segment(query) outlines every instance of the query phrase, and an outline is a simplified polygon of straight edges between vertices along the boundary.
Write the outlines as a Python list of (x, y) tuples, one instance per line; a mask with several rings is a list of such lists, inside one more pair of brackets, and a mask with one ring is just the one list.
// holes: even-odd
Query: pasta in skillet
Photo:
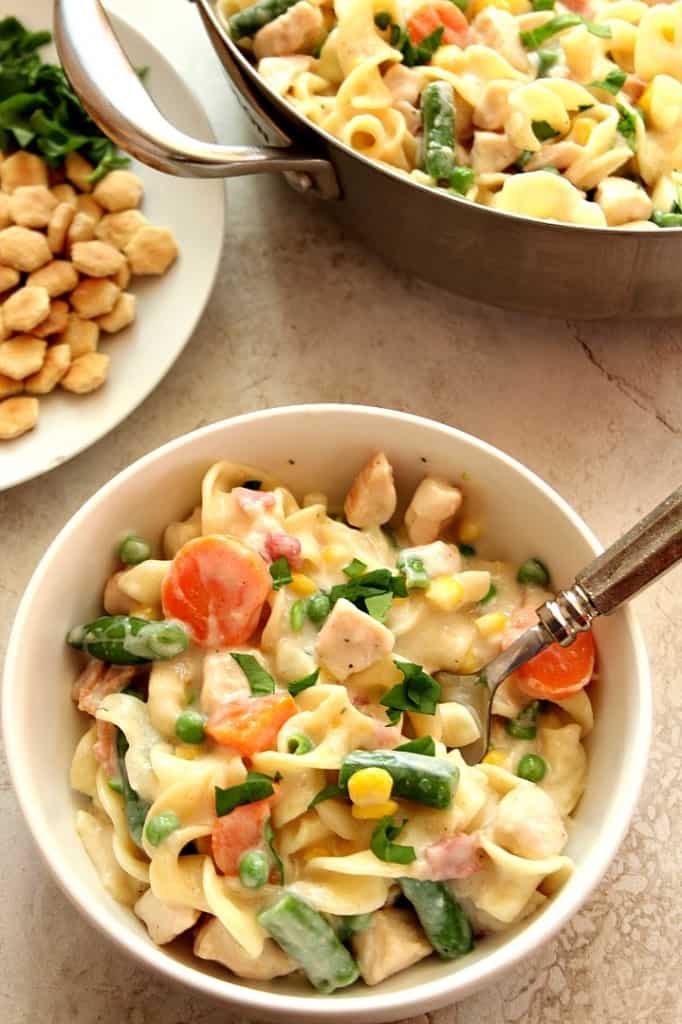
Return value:
[(304, 115), (361, 154), (404, 173), (421, 183), (503, 211), (579, 225), (654, 229), (682, 226), (682, 0), (650, 6), (642, 0), (255, 0), (218, 0), (218, 9), (233, 39), (252, 56), (263, 79)]
[(481, 765), (467, 766), (459, 750), (479, 737), (478, 716), (447, 672), (474, 672), (536, 619), (534, 609), (550, 595), (545, 565), (532, 558), (519, 567), (480, 558), (473, 545), (481, 528), (462, 513), (462, 490), (451, 481), (427, 476), (416, 488), (397, 532), (386, 525), (395, 518), (397, 499), (390, 462), (377, 452), (360, 471), (346, 496), (343, 515), (332, 515), (322, 494), (306, 495), (301, 502), (259, 470), (226, 462), (215, 464), (204, 476), (200, 503), (186, 520), (166, 527), (160, 559), (141, 537), (127, 536), (117, 549), (121, 565), (104, 586), (104, 615), (71, 631), (68, 642), (87, 657), (72, 694), (91, 721), (74, 754), (70, 783), (89, 800), (77, 814), (77, 832), (111, 897), (132, 907), (160, 946), (192, 930), (195, 956), (218, 962), (239, 977), (264, 980), (300, 971), (323, 993), (363, 980), (370, 986), (432, 954), (451, 959), (467, 954), (478, 936), (505, 930), (534, 914), (571, 873), (566, 824), (584, 789), (587, 767), (582, 740), (592, 727), (592, 707), (585, 689), (593, 675), (594, 647), (589, 632), (568, 649), (551, 647), (506, 681), (496, 695), (491, 747)]

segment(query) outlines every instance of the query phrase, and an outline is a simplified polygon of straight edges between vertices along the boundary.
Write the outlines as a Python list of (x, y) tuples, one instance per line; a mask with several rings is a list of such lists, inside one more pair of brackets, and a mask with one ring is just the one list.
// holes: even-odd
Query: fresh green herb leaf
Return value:
[(403, 597), (407, 596), (407, 589), (405, 580), (402, 575), (393, 575), (389, 569), (378, 569), (370, 572), (355, 576), (347, 583), (334, 586), (330, 591), (329, 599), (332, 606), (341, 598), (348, 600), (362, 611), (368, 612), (366, 603), (367, 599), (376, 596), (388, 595)]
[(540, 707), (540, 702), (535, 700), (522, 710), (516, 717), (511, 719), (507, 722), (505, 727), (508, 734), (514, 738), (528, 740), (535, 738), (537, 731), (537, 719)]
[(403, 675), (403, 681), (395, 686), (385, 694), (379, 703), (388, 708), (389, 720), (393, 723), (397, 722), (402, 711), (412, 711), (424, 714), (435, 714), (441, 690), (438, 682), (425, 672), (421, 666), (412, 662), (394, 660), (395, 665)]
[(406, 33), (403, 35), (401, 47), (403, 54), (403, 61), (406, 67), (411, 67), (428, 64), (433, 56), (440, 46), (444, 31), (444, 25), (439, 25), (431, 34), (426, 37), (417, 45), (413, 44)]
[(317, 806), (320, 803), (329, 799), (347, 796), (345, 789), (338, 785), (334, 784), (330, 784), (330, 785), (323, 787), (313, 798), (309, 804), (307, 809), (310, 810)]
[(380, 622), (384, 623), (393, 602), (393, 594), (387, 593), (366, 598), (365, 603), (368, 614)]
[(585, 26), (590, 33), (599, 38), (612, 38), (612, 33), (611, 29), (608, 25), (604, 25), (591, 22), (585, 20)]
[(608, 92), (616, 96), (626, 81), (627, 76), (626, 72), (619, 68), (615, 68), (609, 72), (603, 80), (597, 80), (589, 83), (589, 87), (594, 88), (598, 88)]
[(533, 11), (544, 11), (553, 10), (555, 6), (556, 0), (533, 0)]
[(456, 166), (451, 173), (449, 180), (449, 185), (452, 190), (461, 195), (466, 195), (474, 184), (475, 178), (475, 173), (471, 168), (463, 166)]
[(537, 50), (550, 38), (566, 29), (580, 25), (584, 25), (591, 34), (604, 38), (611, 38), (611, 29), (606, 25), (599, 25), (588, 21), (579, 15), (571, 12), (565, 12), (558, 15), (541, 25), (531, 30), (520, 33), (521, 42), (528, 50)]
[(272, 562), (269, 569), (273, 582), (273, 590), (279, 590), (283, 586), (292, 582), (292, 575), (289, 563), (285, 556), (281, 556)]
[(557, 63), (558, 57), (558, 53), (552, 50), (541, 49), (537, 51), (538, 63), (537, 77), (541, 78), (546, 76), (548, 71)]
[(550, 139), (557, 137), (560, 133), (553, 128), (547, 121), (532, 121), (532, 129), (535, 136), (540, 142), (548, 141)]
[(620, 117), (617, 125), (617, 129), (632, 152), (636, 152), (637, 146), (637, 138), (636, 115), (634, 111), (630, 110), (621, 104), (616, 104)]
[(244, 481), (241, 486), (247, 489), (256, 491), (260, 491), (262, 487), (262, 480), (253, 479)]
[(389, 39), (390, 45), (400, 49), (401, 47), (403, 35), (403, 31), (400, 26), (394, 23), (391, 27)]
[(273, 679), (253, 655), (231, 652), (231, 656), (243, 671), (249, 683), (252, 695), (257, 696), (261, 696), (271, 694), (275, 692), (275, 684)]
[(416, 753), (428, 756), (435, 756), (436, 751), (435, 742), (432, 736), (427, 735), (422, 737), (416, 738), (394, 748), (396, 751), (400, 751)]
[(381, 30), (386, 30), (391, 24), (391, 14), (387, 11), (379, 11), (374, 17), (374, 24)]
[(304, 624), (306, 613), (306, 606), (304, 600), (298, 599), (291, 606), (289, 614), (289, 618), (290, 626), (293, 632), (300, 632)]
[(274, 835), (271, 820), (269, 817), (264, 824), (264, 838), (279, 876), (279, 885), (285, 885), (284, 868), (283, 863), (274, 845)]
[(248, 771), (245, 782), (224, 789), (215, 786), (215, 798), (216, 814), (220, 817), (228, 814), (239, 806), (267, 798), (274, 794), (273, 779), (265, 774), (254, 771)]
[(309, 675), (293, 682), (288, 687), (289, 693), (295, 697), (301, 692), (315, 684), (319, 677), (319, 668), (317, 668)]
[(351, 563), (346, 566), (342, 569), (343, 573), (350, 579), (352, 579), (362, 575), (367, 570), (367, 564), (356, 558), (354, 558)]
[(121, 729), (117, 729), (117, 736), (116, 745), (118, 766), (127, 824), (130, 835), (137, 846), (142, 848), (142, 839), (144, 824), (151, 805), (140, 797), (130, 784), (125, 762), (125, 758), (129, 745), (125, 735)]
[(406, 818), (400, 825), (396, 825), (391, 817), (386, 817), (379, 821), (372, 834), (370, 848), (377, 858), (385, 862), (404, 864), (412, 863), (416, 858), (416, 852), (414, 847), (397, 844), (393, 842), (400, 834), (406, 825)]
[(431, 578), (425, 568), (423, 561), (418, 557), (410, 554), (409, 551), (400, 553), (397, 560), (397, 568), (404, 575), (407, 589), (424, 589), (428, 587)]

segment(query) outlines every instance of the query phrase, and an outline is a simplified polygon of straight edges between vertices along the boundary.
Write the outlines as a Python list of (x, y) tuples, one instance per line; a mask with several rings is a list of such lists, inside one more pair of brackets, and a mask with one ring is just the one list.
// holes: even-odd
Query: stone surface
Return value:
[[(123, 466), (172, 437), (233, 413), (295, 402), (344, 401), (390, 406), (438, 418), (493, 442), (532, 467), (571, 502), (606, 543), (672, 489), (682, 477), (682, 323), (556, 323), (471, 304), (390, 271), (332, 223), (316, 205), (300, 201), (279, 181), (264, 178), (231, 182), (224, 264), (209, 307), (187, 350), (155, 393), (118, 429), (80, 457), (47, 476), (0, 495), (3, 558), (0, 567), (0, 622), (5, 639), (21, 591), (49, 541), (81, 503)], [(636, 819), (608, 875), (584, 909), (554, 942), (495, 986), (455, 1006), (413, 1020), (413, 1024), (679, 1024), (682, 846), (682, 697), (676, 670), (682, 662), (682, 581), (679, 569), (636, 603), (652, 659), (657, 715), (650, 767)], [(2, 837), (0, 844), (0, 1020), (7, 1024), (241, 1024), (240, 1018), (195, 994), (171, 990), (158, 978), (139, 969), (85, 923), (56, 888), (37, 855), (21, 819), (5, 773), (0, 779)], [(246, 141), (249, 135), (189, 5), (165, 0), (116, 0), (112, 6), (152, 37), (204, 98), (221, 140)]]

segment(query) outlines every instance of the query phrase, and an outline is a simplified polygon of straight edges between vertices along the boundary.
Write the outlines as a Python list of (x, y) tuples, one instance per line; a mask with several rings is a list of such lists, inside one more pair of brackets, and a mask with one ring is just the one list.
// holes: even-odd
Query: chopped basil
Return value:
[(404, 575), (407, 589), (424, 589), (428, 587), (431, 578), (425, 568), (423, 561), (418, 557), (401, 552), (397, 560), (397, 568)]
[(401, 41), (402, 37), (402, 31), (399, 25), (392, 23), (391, 28), (389, 39), (391, 46), (397, 47)]
[(310, 810), (317, 806), (320, 803), (329, 799), (347, 796), (345, 789), (338, 785), (334, 784), (330, 784), (322, 788), (313, 798), (310, 802), (307, 809)]
[(617, 125), (617, 129), (633, 153), (636, 152), (637, 147), (636, 136), (637, 138), (636, 119), (636, 113), (621, 104), (617, 104), (617, 109), (620, 115)]
[(316, 668), (311, 674), (293, 682), (288, 687), (289, 693), (294, 697), (306, 689), (313, 686), (317, 682), (319, 675), (319, 668)]
[[(475, 557), (476, 553), (476, 548), (470, 544), (458, 543), (458, 549), (461, 555), (465, 557)], [(528, 151), (523, 151), (524, 153), (528, 152), (529, 154), (525, 162), (533, 155)], [(517, 161), (517, 165), (521, 158), (520, 156)]]
[(292, 577), (290, 565), (286, 557), (282, 556), (273, 561), (269, 568), (270, 574), (273, 581), (273, 589), (278, 590), (283, 586), (292, 582)]
[(393, 596), (390, 592), (366, 598), (365, 603), (368, 614), (382, 623), (384, 623), (392, 604)]
[(344, 598), (352, 603), (362, 611), (367, 612), (366, 600), (371, 597), (389, 594), (393, 596), (407, 597), (407, 589), (405, 580), (402, 575), (393, 575), (389, 569), (378, 569), (354, 577), (347, 583), (334, 586), (330, 592), (329, 597), (332, 607), (339, 599)]
[(281, 885), (285, 885), (284, 870), (283, 863), (274, 845), (274, 836), (270, 817), (265, 821), (264, 830), (264, 838), (279, 876), (279, 881)]
[(532, 121), (532, 129), (534, 134), (538, 141), (543, 142), (556, 137), (561, 134), (553, 128), (547, 121)]
[(253, 655), (231, 652), (231, 656), (243, 671), (249, 683), (252, 695), (257, 696), (261, 696), (271, 694), (275, 692), (275, 684), (273, 679)]
[(144, 800), (132, 787), (129, 781), (125, 759), (129, 746), (126, 736), (121, 729), (117, 728), (116, 746), (118, 766), (127, 824), (130, 835), (136, 845), (142, 848), (142, 836), (145, 820), (152, 804)]
[(377, 858), (385, 862), (404, 864), (412, 863), (416, 858), (416, 852), (414, 847), (397, 844), (392, 841), (400, 835), (406, 823), (406, 818), (399, 826), (395, 825), (391, 817), (386, 817), (379, 821), (372, 834), (370, 848)]
[(597, 80), (589, 83), (589, 87), (602, 89), (616, 96), (625, 82), (628, 74), (619, 68), (615, 68), (606, 75), (605, 79), (601, 80)]
[(391, 14), (387, 11), (379, 11), (374, 17), (375, 25), (381, 30), (387, 29), (391, 24)]
[(392, 749), (398, 751), (409, 752), (421, 754), (427, 756), (435, 756), (436, 751), (434, 737), (427, 735), (422, 737), (416, 738), (398, 746)]
[(248, 489), (256, 491), (260, 490), (262, 486), (262, 481), (254, 479), (252, 480), (245, 480), (241, 486)]
[(395, 686), (385, 694), (380, 703), (388, 709), (389, 722), (395, 724), (398, 720), (402, 711), (412, 711), (424, 714), (435, 714), (441, 690), (438, 682), (424, 671), (420, 665), (406, 661), (393, 660), (395, 665), (403, 675), (403, 681)]
[(542, 49), (537, 51), (538, 61), (538, 66), (537, 77), (540, 78), (545, 77), (547, 72), (557, 63), (558, 57), (558, 53), (552, 50), (544, 50)]
[(571, 12), (566, 12), (556, 16), (545, 23), (531, 30), (520, 33), (521, 42), (527, 49), (536, 50), (551, 37), (566, 29), (580, 25), (584, 25), (590, 33), (602, 38), (611, 38), (611, 29), (606, 25), (598, 25), (588, 21), (579, 15)]
[(270, 776), (254, 771), (248, 771), (245, 782), (223, 789), (217, 786), (215, 788), (215, 803), (217, 817), (227, 815), (239, 806), (255, 802), (273, 795), (274, 791), (273, 780)]
[[(494, 599), (497, 593), (497, 589), (494, 583), (491, 583), (489, 588), (487, 592), (484, 596), (478, 603), (482, 605), (487, 603)], [(550, 168), (542, 168), (548, 170)], [(556, 170), (554, 167), (552, 170)]]
[(343, 572), (350, 580), (361, 575), (367, 570), (367, 564), (356, 558), (354, 558), (350, 564), (343, 568)]

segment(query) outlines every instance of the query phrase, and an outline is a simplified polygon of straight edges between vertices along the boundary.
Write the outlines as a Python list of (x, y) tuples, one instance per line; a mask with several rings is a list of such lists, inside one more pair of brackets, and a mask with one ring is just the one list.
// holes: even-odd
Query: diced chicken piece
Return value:
[(345, 498), (344, 509), (346, 518), (351, 525), (362, 529), (381, 525), (389, 521), (395, 512), (397, 500), (391, 465), (383, 452), (377, 452), (359, 472)]
[(401, 64), (393, 63), (382, 79), (393, 98), (394, 104), (398, 101), (405, 101), (416, 107), (418, 103), (423, 84), (423, 76), (419, 71), (413, 68), (408, 68)]
[(528, 71), (529, 64), (527, 52), (520, 40), (519, 27), (516, 17), (507, 11), (488, 6), (482, 12), (477, 15), (472, 24), (471, 39), (472, 43), (480, 42), (489, 47), (503, 57), (516, 69), (524, 72)]
[(499, 134), (494, 132), (476, 131), (471, 152), (471, 166), (477, 174), (500, 172), (510, 166), (519, 155), (519, 150), (509, 139), (506, 134)]
[(96, 741), (93, 747), (93, 753), (97, 761), (104, 766), (109, 778), (118, 778), (118, 769), (116, 743), (117, 730), (113, 723), (100, 720), (96, 721)]
[(461, 558), (458, 548), (439, 539), (429, 544), (403, 549), (400, 554), (401, 559), (415, 558), (421, 561), (430, 578), (435, 578), (439, 576), (458, 573), (461, 568)]
[(642, 187), (635, 182), (621, 177), (613, 176), (603, 179), (598, 185), (596, 195), (596, 201), (603, 210), (608, 226), (617, 226), (633, 221), (648, 220), (653, 209), (653, 203), (650, 197)]
[(436, 540), (444, 529), (452, 520), (462, 504), (462, 493), (457, 487), (440, 478), (426, 477), (416, 489), (405, 515), (405, 525), (409, 539), (412, 544), (421, 545), (429, 544)]
[(134, 905), (134, 912), (146, 925), (150, 938), (158, 945), (165, 945), (193, 926), (200, 917), (200, 911), (186, 907), (170, 907), (159, 900), (149, 888)]
[(481, 869), (479, 836), (475, 834), (460, 833), (445, 838), (427, 847), (425, 851), (425, 856), (429, 869), (429, 879), (436, 881), (467, 878)]
[(572, 164), (583, 152), (582, 147), (570, 140), (563, 140), (551, 145), (546, 145), (537, 153), (533, 155), (526, 165), (525, 170), (529, 172), (549, 166), (555, 167), (559, 170), (564, 170)]
[(194, 954), (200, 958), (219, 962), (239, 977), (255, 980), (270, 980), (293, 972), (298, 969), (296, 963), (271, 939), (266, 940), (261, 954), (256, 958), (250, 957), (217, 918), (211, 917), (199, 930), (194, 941)]
[(473, 121), (476, 127), (490, 131), (501, 131), (504, 127), (509, 111), (509, 95), (511, 91), (518, 88), (518, 81), (503, 79), (490, 81), (485, 88), (482, 95), (473, 112)]
[(323, 33), (323, 17), (320, 9), (303, 0), (291, 7), (283, 14), (261, 28), (255, 35), (253, 49), (256, 60), (271, 57), (304, 54), (312, 52), (318, 44)]
[(567, 842), (567, 834), (559, 810), (549, 795), (531, 783), (518, 786), (505, 795), (498, 806), (494, 826), (495, 841), (515, 855), (531, 859), (544, 859), (560, 854)]
[[(243, 671), (228, 652), (213, 652), (206, 655), (203, 664), (203, 679), (200, 699), (201, 711), (209, 716), (217, 707), (236, 696), (248, 696), (250, 692), (249, 683)], [(250, 652), (262, 663), (264, 659), (256, 651)]]
[(417, 108), (405, 100), (395, 100), (392, 106), (402, 115), (408, 132), (413, 135), (417, 134), (421, 127), (421, 113)]
[(303, 563), (301, 552), (301, 542), (295, 537), (283, 532), (269, 532), (265, 538), (264, 547), (261, 553), (263, 558), (268, 562), (273, 562), (282, 557), (286, 558), (292, 569), (299, 569)]
[(351, 674), (362, 671), (392, 651), (394, 644), (394, 637), (390, 630), (375, 619), (355, 607), (351, 602), (343, 598), (338, 600), (318, 635), (316, 649), (319, 661), (323, 663), (336, 679), (343, 681)]
[(92, 660), (87, 665), (74, 684), (72, 691), (72, 698), (77, 702), (79, 710), (94, 716), (104, 698), (111, 694), (120, 692), (129, 684), (135, 674), (135, 666), (109, 666), (97, 660)]
[(352, 945), (363, 979), (367, 985), (375, 985), (394, 974), (414, 964), (433, 953), (432, 947), (411, 911), (392, 906), (374, 913), (368, 927), (353, 936)]

